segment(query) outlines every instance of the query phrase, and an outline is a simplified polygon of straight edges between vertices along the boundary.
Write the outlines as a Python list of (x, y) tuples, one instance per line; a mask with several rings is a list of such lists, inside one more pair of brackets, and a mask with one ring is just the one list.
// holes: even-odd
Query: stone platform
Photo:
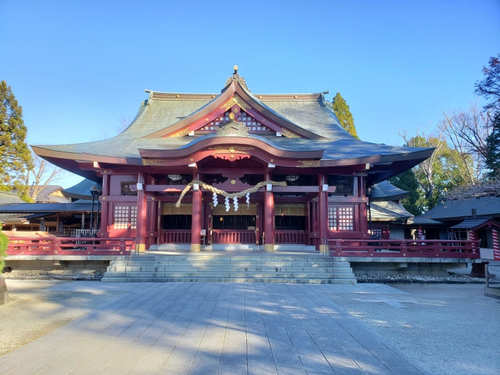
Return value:
[(260, 251), (244, 251), (193, 253), (189, 253), (182, 251), (160, 251), (148, 252), (143, 255), (133, 255), (126, 257), (118, 257), (111, 262), (102, 280), (109, 282), (144, 282), (148, 281), (159, 282), (265, 282), (292, 283), (315, 283), (319, 284), (328, 283), (356, 284), (356, 280), (349, 264), (345, 259), (328, 257), (307, 251), (301, 252), (294, 250), (272, 253), (268, 253)]

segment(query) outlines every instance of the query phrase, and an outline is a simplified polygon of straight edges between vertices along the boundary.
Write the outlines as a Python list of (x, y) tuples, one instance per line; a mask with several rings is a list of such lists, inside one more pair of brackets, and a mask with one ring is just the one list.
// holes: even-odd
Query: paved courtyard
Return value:
[[(17, 329), (23, 329), (29, 316), (40, 316), (40, 322), (57, 317), (49, 326), (0, 357), (0, 374), (293, 374), (497, 374), (500, 370), (500, 301), (481, 296), (481, 285), (410, 285), (395, 287), (376, 284), (364, 284), (356, 286), (328, 285), (173, 283), (110, 284), (94, 282), (69, 282), (57, 283), (9, 281), (14, 302), (0, 308), (0, 341)], [(22, 303), (23, 295), (39, 294), (38, 299)], [(53, 303), (41, 313), (37, 305), (48, 300)]]

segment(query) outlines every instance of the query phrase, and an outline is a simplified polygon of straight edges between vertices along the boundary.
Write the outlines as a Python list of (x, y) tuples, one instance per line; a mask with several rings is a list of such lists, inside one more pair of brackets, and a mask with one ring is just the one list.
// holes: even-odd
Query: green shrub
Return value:
[(2, 232), (2, 226), (0, 223), (0, 273), (2, 272), (4, 265), (4, 259), (7, 253), (8, 239), (8, 238), (5, 233)]

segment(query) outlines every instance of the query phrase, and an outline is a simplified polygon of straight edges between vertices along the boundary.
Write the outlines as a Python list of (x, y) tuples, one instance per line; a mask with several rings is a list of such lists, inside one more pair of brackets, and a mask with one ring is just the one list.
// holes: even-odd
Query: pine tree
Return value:
[(32, 168), (32, 160), (31, 153), (28, 146), (25, 141), (27, 130), (22, 118), (22, 108), (18, 103), (10, 87), (5, 81), (0, 81), (0, 190), (3, 191), (17, 190), (23, 196), (25, 188), (24, 177), (28, 169)]
[(493, 128), (491, 133), (487, 139), (487, 153), (486, 164), (488, 171), (489, 169), (488, 177), (495, 179), (500, 178), (500, 111), (495, 116), (493, 120)]
[(350, 111), (350, 109), (345, 100), (340, 93), (337, 93), (334, 98), (332, 104), (332, 108), (339, 121), (341, 126), (350, 134), (357, 139), (359, 139), (356, 130), (354, 123), (353, 117)]

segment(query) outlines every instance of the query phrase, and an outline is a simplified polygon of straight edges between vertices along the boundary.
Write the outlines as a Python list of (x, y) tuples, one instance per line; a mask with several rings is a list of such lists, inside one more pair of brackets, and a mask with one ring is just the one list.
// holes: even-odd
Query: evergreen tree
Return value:
[(419, 189), (419, 183), (415, 175), (414, 171), (411, 169), (391, 178), (390, 181), (393, 185), (408, 192), (407, 196), (401, 200), (402, 205), (411, 213), (414, 215), (419, 215), (423, 213), (424, 209), (422, 206), (422, 195)]
[(491, 133), (487, 139), (487, 151), (486, 166), (489, 171), (488, 176), (493, 179), (500, 178), (500, 111), (494, 116), (493, 123), (493, 128)]
[(339, 121), (341, 126), (350, 134), (357, 139), (359, 139), (356, 130), (354, 123), (353, 117), (350, 111), (350, 109), (344, 98), (342, 97), (340, 93), (337, 93), (333, 99), (332, 106), (333, 110)]
[(0, 191), (8, 191), (16, 189), (21, 195), (25, 194), (26, 186), (25, 188), (24, 177), (26, 173), (32, 166), (32, 159), (30, 150), (25, 141), (27, 130), (22, 118), (22, 108), (18, 103), (10, 87), (5, 81), (0, 81)]

